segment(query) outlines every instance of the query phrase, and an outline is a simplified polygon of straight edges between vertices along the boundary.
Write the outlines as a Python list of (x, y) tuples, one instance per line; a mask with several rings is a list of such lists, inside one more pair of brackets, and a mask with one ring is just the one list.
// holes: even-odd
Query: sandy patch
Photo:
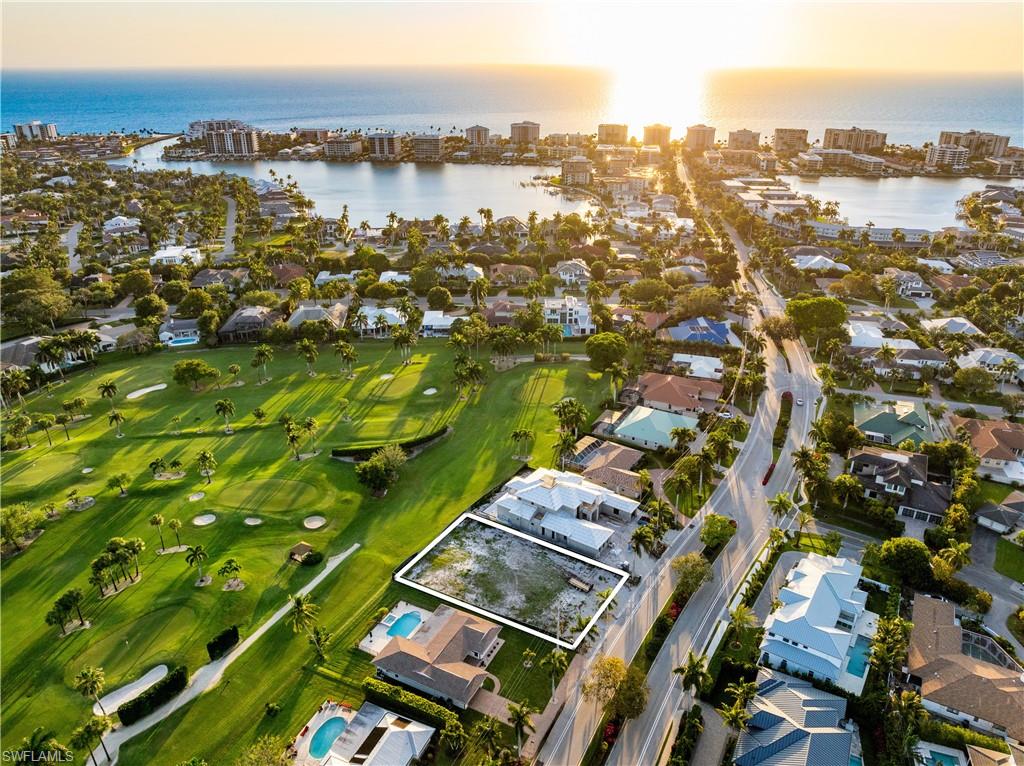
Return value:
[(322, 453), (322, 449), (316, 449), (315, 451), (306, 453), (300, 453), (297, 460), (302, 461), (307, 460), (315, 457)]
[(258, 526), (263, 524), (263, 520), (257, 517), (246, 517), (244, 520), (244, 524), (251, 527)]
[(380, 381), (381, 380), (389, 380), (395, 378), (394, 374), (388, 373), (386, 373), (379, 376)]
[(186, 472), (182, 471), (177, 471), (175, 472), (159, 472), (154, 476), (155, 480), (160, 481), (178, 480), (186, 476)]
[(81, 470), (81, 473), (87, 475), (92, 473), (95, 469), (92, 467), (86, 467)]
[(77, 504), (72, 504), (70, 500), (65, 503), (65, 507), (68, 509), (76, 512), (85, 510), (91, 507), (95, 504), (95, 498), (91, 496), (81, 498)]
[(226, 583), (222, 588), (223, 591), (237, 592), (245, 589), (246, 585), (244, 581), (236, 578), (233, 578)]
[(104, 709), (109, 714), (113, 713), (120, 705), (137, 697), (143, 692), (152, 686), (166, 675), (168, 671), (167, 665), (161, 664), (151, 669), (141, 677), (135, 681), (125, 685), (101, 697), (98, 703), (94, 703), (93, 710), (94, 715), (102, 715)]
[(90, 629), (92, 625), (91, 621), (87, 620), (80, 622), (76, 619), (71, 623), (64, 625), (65, 630), (63, 634), (58, 637), (66, 637), (78, 632)]
[(165, 548), (160, 549), (157, 551), (158, 555), (168, 555), (183, 552), (187, 550), (188, 546), (184, 545), (176, 545), (176, 546)]
[(195, 586), (200, 588), (208, 586), (212, 583), (212, 576), (204, 575), (203, 577), (195, 582)]
[(435, 387), (430, 387), (423, 391), (423, 395), (428, 396), (432, 396), (437, 395), (438, 391)]
[(217, 520), (216, 514), (208, 513), (196, 516), (192, 520), (193, 525), (200, 527), (211, 525)]
[(136, 390), (131, 392), (126, 395), (126, 400), (134, 400), (139, 398), (148, 393), (166, 389), (168, 385), (165, 383), (161, 383), (148, 387)]
[(305, 518), (302, 525), (307, 529), (314, 530), (322, 527), (328, 522), (324, 516), (314, 515)]
[(200, 492), (191, 493), (188, 498), (190, 502), (195, 502), (200, 500), (205, 497), (205, 492)]
[(236, 388), (244, 386), (246, 384), (244, 380), (238, 380), (226, 385), (222, 388)]

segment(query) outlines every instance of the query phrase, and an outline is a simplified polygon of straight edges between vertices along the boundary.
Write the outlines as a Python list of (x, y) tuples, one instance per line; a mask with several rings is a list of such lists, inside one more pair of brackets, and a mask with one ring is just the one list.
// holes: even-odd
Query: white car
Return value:
[(804, 400), (799, 398), (796, 400), (796, 404), (799, 406), (803, 406), (804, 404)]

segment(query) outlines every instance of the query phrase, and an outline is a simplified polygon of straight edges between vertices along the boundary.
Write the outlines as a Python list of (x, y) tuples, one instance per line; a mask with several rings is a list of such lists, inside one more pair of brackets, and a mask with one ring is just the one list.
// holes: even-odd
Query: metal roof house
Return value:
[(694, 416), (662, 411), (643, 406), (635, 406), (624, 416), (615, 423), (613, 434), (618, 439), (649, 449), (665, 449), (672, 446), (674, 442), (670, 432), (675, 428), (697, 429), (698, 419)]

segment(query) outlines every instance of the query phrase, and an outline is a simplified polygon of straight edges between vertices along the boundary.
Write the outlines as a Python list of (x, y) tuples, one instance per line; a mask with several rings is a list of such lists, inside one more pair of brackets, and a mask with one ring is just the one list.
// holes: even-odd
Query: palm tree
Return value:
[(201, 450), (197, 455), (196, 460), (197, 466), (201, 474), (206, 476), (207, 484), (212, 484), (212, 474), (217, 465), (216, 459), (210, 450)]
[(36, 416), (35, 423), (39, 428), (43, 430), (48, 442), (48, 446), (52, 446), (52, 441), (49, 429), (55, 425), (56, 421), (53, 415), (47, 414), (41, 414)]
[(566, 431), (558, 434), (553, 450), (556, 462), (562, 470), (564, 470), (566, 461), (575, 454), (576, 439), (572, 432)]
[(676, 449), (682, 451), (690, 441), (696, 438), (696, 430), (686, 427), (675, 427), (671, 429), (669, 434), (674, 443)]
[(125, 422), (126, 418), (119, 410), (112, 410), (108, 415), (108, 420), (109, 424), (115, 425), (117, 438), (122, 438), (123, 434), (121, 430), (121, 424)]
[(482, 307), (490, 290), (491, 284), (489, 280), (485, 277), (480, 277), (469, 284), (469, 293), (474, 305), (478, 309)]
[(218, 570), (218, 575), (226, 578), (229, 580), (235, 580), (240, 572), (242, 568), (236, 559), (232, 558), (228, 558)]
[(533, 430), (522, 428), (512, 430), (511, 439), (516, 446), (517, 452), (516, 457), (520, 457), (524, 454), (523, 445), (528, 445), (535, 437)]
[(970, 551), (971, 547), (971, 543), (967, 542), (955, 542), (951, 541), (946, 547), (939, 551), (938, 556), (957, 571), (971, 563)]
[(88, 725), (83, 725), (74, 730), (69, 740), (71, 747), (80, 752), (88, 752), (94, 766), (99, 766), (93, 751), (93, 743), (94, 737), (92, 732)]
[(797, 533), (795, 544), (796, 548), (799, 548), (801, 543), (802, 534), (805, 528), (813, 522), (814, 518), (810, 511), (802, 510), (796, 515)]
[(78, 674), (73, 681), (73, 685), (76, 690), (85, 697), (91, 697), (99, 707), (103, 714), (107, 714), (100, 700), (100, 696), (105, 688), (105, 675), (102, 668), (93, 666), (85, 666)]
[(555, 681), (556, 677), (560, 677), (566, 671), (569, 662), (567, 653), (559, 649), (554, 649), (539, 661), (540, 667), (548, 672), (551, 680), (551, 695), (554, 696), (555, 690)]
[(167, 468), (166, 462), (163, 457), (159, 457), (149, 462), (149, 467), (154, 478), (160, 473), (165, 472)]
[(319, 355), (319, 351), (315, 343), (308, 338), (304, 338), (296, 344), (296, 348), (300, 356), (303, 357), (307, 365), (307, 374), (311, 377), (315, 377), (315, 372), (313, 366)]
[(102, 398), (110, 400), (111, 412), (114, 412), (114, 407), (113, 400), (118, 391), (118, 385), (113, 381), (108, 379), (101, 382), (98, 386), (98, 390)]
[(224, 419), (225, 428), (224, 429), (225, 433), (231, 433), (230, 419), (235, 413), (235, 406), (232, 400), (226, 398), (218, 400), (215, 404), (215, 412)]
[(532, 720), (531, 714), (536, 711), (525, 701), (518, 704), (508, 704), (509, 722), (513, 727), (516, 733), (517, 739), (517, 750), (521, 756), (522, 751), (522, 735), (524, 730), (535, 731), (535, 727)]
[(290, 600), (291, 607), (287, 619), (294, 633), (308, 630), (315, 622), (315, 618), (319, 611), (319, 607), (313, 603), (311, 595), (307, 594), (291, 595)]
[(149, 518), (149, 525), (157, 527), (160, 541), (160, 548), (162, 551), (165, 547), (162, 535), (162, 527), (164, 523), (164, 517), (159, 514), (155, 514)]
[(757, 683), (752, 682), (734, 682), (727, 685), (724, 690), (726, 694), (732, 696), (734, 700), (740, 703), (745, 707), (757, 693)]
[(262, 383), (266, 379), (267, 366), (269, 362), (273, 360), (273, 349), (268, 344), (258, 344), (254, 349), (253, 358), (251, 362), (251, 366), (257, 369), (259, 382)]
[(683, 689), (692, 693), (697, 693), (710, 686), (713, 680), (706, 668), (705, 659), (701, 656), (695, 655), (692, 649), (688, 652), (685, 664), (675, 668), (673, 672), (681, 676)]
[(127, 494), (126, 488), (130, 480), (128, 473), (120, 472), (108, 478), (107, 483), (107, 488), (112, 489), (118, 489), (120, 497), (125, 497)]
[(777, 520), (781, 520), (789, 514), (794, 507), (794, 503), (788, 494), (784, 493), (779, 493), (768, 501), (769, 508)]
[(209, 555), (202, 544), (188, 547), (186, 554), (186, 562), (189, 567), (195, 566), (198, 570), (199, 578), (198, 582), (202, 582), (203, 578), (202, 563), (207, 560)]
[(308, 642), (313, 648), (318, 662), (322, 664), (328, 659), (327, 652), (329, 646), (334, 636), (324, 628), (319, 625), (314, 625), (308, 636)]
[(494, 753), (501, 738), (501, 732), (499, 728), (499, 722), (491, 716), (486, 716), (476, 723), (472, 731), (472, 738), (481, 745), (489, 756)]
[(335, 355), (341, 359), (343, 366), (343, 371), (346, 371), (352, 378), (352, 369), (358, 357), (355, 347), (350, 343), (343, 341), (338, 341), (333, 346)]
[(177, 519), (171, 519), (168, 523), (169, 529), (174, 532), (176, 539), (177, 546), (181, 547), (179, 532), (182, 526), (182, 522)]
[(730, 613), (730, 621), (734, 629), (738, 634), (750, 629), (756, 625), (756, 617), (752, 609), (741, 601)]
[(233, 377), (233, 382), (237, 383), (241, 368), (237, 363), (233, 363), (228, 366), (227, 370)]
[(746, 709), (745, 705), (736, 700), (731, 706), (717, 708), (717, 711), (722, 718), (724, 724), (738, 733), (743, 730), (750, 719), (751, 715)]

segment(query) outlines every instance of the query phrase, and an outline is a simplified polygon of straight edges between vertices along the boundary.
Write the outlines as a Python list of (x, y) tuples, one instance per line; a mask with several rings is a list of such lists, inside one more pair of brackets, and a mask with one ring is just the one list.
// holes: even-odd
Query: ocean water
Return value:
[(470, 69), (338, 69), (87, 71), (4, 71), (0, 91), (0, 125), (36, 119), (57, 123), (62, 132), (152, 129), (163, 132), (183, 131), (191, 119), (233, 116), (269, 130), (305, 126), (355, 129), (442, 130), (449, 133), (479, 122), (506, 136), (511, 122), (529, 118), (540, 123), (542, 132), (594, 132), (599, 121), (628, 122), (632, 134), (642, 134), (642, 125), (656, 120), (673, 126), (675, 137), (696, 121), (716, 126), (722, 138), (728, 130), (747, 127), (768, 136), (775, 127), (808, 127), (812, 139), (821, 137), (825, 127), (857, 125), (888, 131), (890, 142), (918, 144), (937, 140), (939, 130), (980, 128), (1010, 135), (1014, 144), (1024, 144), (1024, 95), (1019, 76), (973, 76), (759, 70), (727, 71), (691, 76), (673, 74), (671, 83), (623, 79), (605, 70), (540, 67), (478, 67)]

